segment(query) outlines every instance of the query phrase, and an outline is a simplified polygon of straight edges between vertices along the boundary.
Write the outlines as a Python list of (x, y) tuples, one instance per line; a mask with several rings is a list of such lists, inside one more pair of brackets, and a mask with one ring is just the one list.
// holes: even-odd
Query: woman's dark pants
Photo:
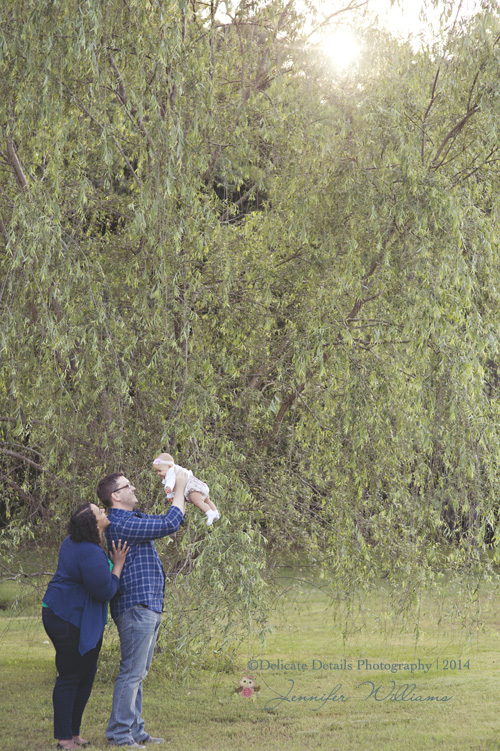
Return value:
[(55, 648), (56, 654), (55, 660), (58, 674), (53, 693), (54, 721), (54, 738), (60, 740), (70, 740), (74, 736), (79, 735), (82, 716), (91, 692), (97, 668), (97, 662), (102, 643), (102, 639), (97, 643), (96, 647), (81, 656), (78, 650), (80, 635), (80, 630), (68, 622), (61, 619), (49, 608), (43, 607), (42, 612), (43, 625)]

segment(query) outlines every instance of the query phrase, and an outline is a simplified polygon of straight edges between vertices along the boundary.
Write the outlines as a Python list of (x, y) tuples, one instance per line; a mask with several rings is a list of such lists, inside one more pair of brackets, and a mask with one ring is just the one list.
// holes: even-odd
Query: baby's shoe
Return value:
[(211, 526), (212, 525), (214, 521), (218, 520), (220, 517), (218, 510), (214, 510), (210, 509), (206, 512), (207, 520), (207, 526)]

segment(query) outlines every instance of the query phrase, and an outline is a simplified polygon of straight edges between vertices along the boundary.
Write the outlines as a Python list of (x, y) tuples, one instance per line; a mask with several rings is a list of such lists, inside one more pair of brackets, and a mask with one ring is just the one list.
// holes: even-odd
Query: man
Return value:
[(119, 632), (121, 652), (120, 670), (115, 683), (112, 710), (106, 733), (109, 742), (113, 745), (145, 749), (144, 743), (164, 743), (163, 739), (154, 737), (145, 732), (142, 716), (142, 683), (150, 667), (162, 613), (165, 578), (164, 571), (153, 540), (167, 536), (177, 531), (184, 518), (185, 511), (184, 488), (187, 480), (183, 472), (178, 475), (173, 503), (165, 515), (148, 515), (135, 510), (138, 503), (134, 488), (122, 473), (113, 473), (100, 480), (97, 487), (97, 494), (103, 505), (109, 508), (110, 525), (106, 530), (106, 539), (110, 549), (113, 541), (127, 541), (130, 548), (122, 573), (119, 590), (110, 603), (111, 614)]

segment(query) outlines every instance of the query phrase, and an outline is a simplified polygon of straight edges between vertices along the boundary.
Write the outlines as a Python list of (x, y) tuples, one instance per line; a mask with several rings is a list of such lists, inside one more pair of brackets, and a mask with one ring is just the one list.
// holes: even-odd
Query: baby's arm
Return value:
[(167, 472), (164, 479), (164, 484), (166, 493), (170, 493), (174, 490), (176, 479), (175, 468), (173, 465)]

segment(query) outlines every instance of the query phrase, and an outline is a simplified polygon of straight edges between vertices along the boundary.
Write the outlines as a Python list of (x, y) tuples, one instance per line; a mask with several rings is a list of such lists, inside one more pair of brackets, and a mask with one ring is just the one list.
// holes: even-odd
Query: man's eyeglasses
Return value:
[(124, 489), (132, 489), (132, 485), (129, 483), (121, 487), (116, 489), (112, 492), (118, 492)]

